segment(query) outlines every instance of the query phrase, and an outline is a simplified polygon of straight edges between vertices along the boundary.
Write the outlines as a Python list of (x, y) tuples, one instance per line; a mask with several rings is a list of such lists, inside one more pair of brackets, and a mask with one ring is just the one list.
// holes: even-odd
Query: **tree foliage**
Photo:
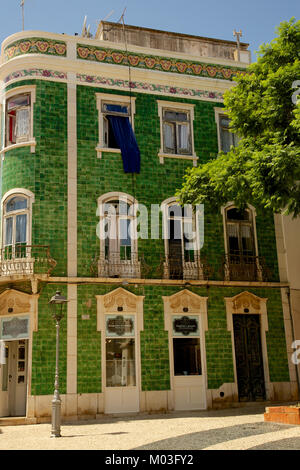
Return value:
[(224, 96), (224, 105), (231, 121), (231, 129), (241, 137), (239, 144), (227, 153), (220, 152), (215, 159), (190, 170), (186, 173), (183, 186), (177, 193), (180, 202), (194, 204), (203, 203), (216, 208), (232, 200), (241, 208), (247, 203), (271, 209), (275, 212), (284, 210), (296, 217), (300, 212), (300, 95), (298, 101), (292, 99), (295, 89), (295, 81), (300, 80), (300, 21), (291, 20), (281, 23), (277, 30), (277, 36), (271, 43), (260, 46), (257, 62), (250, 65), (245, 75), (240, 75), (235, 79), (236, 83)]

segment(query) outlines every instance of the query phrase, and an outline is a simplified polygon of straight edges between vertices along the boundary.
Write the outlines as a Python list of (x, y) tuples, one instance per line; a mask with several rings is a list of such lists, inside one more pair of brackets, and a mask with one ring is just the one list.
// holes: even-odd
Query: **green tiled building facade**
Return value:
[[(205, 409), (214, 407), (237, 406), (240, 402), (293, 400), (297, 395), (297, 382), (290, 352), (293, 339), (286, 296), (288, 284), (280, 283), (275, 226), (272, 213), (249, 207), (243, 216), (237, 213), (232, 203), (214, 213), (205, 206), (202, 230), (191, 216), (197, 244), (188, 253), (183, 236), (177, 243), (163, 237), (166, 221), (174, 228), (182, 219), (169, 216), (176, 190), (180, 188), (187, 169), (215, 157), (219, 149), (231, 139), (223, 124), (224, 115), (222, 95), (231, 85), (235, 73), (246, 73), (248, 58), (247, 45), (242, 44), (241, 62), (235, 60), (235, 46), (232, 42), (170, 34), (170, 41), (181, 41), (181, 49), (171, 51), (161, 32), (143, 29), (143, 35), (157, 35), (159, 46), (156, 50), (134, 41), (135, 27), (126, 27), (128, 50), (122, 46), (120, 24), (104, 33), (108, 23), (103, 23), (95, 39), (35, 32), (14, 34), (3, 43), (0, 71), (2, 88), (1, 121), (1, 215), (0, 332), (0, 416), (22, 415), (37, 422), (49, 421), (54, 383), (56, 338), (54, 321), (49, 308), (49, 300), (58, 290), (69, 300), (60, 324), (60, 390), (64, 418), (95, 417), (107, 413)], [(149, 233), (135, 242), (121, 237), (115, 242), (100, 240), (102, 204), (119, 204), (126, 196), (130, 208), (136, 203), (147, 207), (148, 218), (142, 229)], [(126, 106), (140, 152), (140, 173), (125, 173), (119, 148), (109, 140), (113, 134), (105, 103)], [(138, 215), (133, 210), (131, 219), (119, 216), (119, 228), (127, 219), (136, 223)], [(153, 207), (158, 207), (157, 231), (153, 230)], [(199, 45), (201, 53), (187, 49), (192, 41)]]

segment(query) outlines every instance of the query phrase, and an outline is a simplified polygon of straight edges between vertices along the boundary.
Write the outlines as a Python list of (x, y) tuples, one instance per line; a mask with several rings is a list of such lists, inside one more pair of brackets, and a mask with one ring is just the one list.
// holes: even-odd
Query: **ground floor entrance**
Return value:
[(28, 358), (28, 340), (24, 339), (19, 340), (7, 341), (1, 341), (0, 388), (0, 417), (15, 416), (26, 416), (27, 382)]
[(262, 401), (266, 399), (265, 383), (264, 374), (262, 349), (261, 340), (260, 315), (256, 314), (242, 314), (240, 315), (233, 315), (234, 337), (235, 346), (236, 366), (238, 387), (239, 401)]

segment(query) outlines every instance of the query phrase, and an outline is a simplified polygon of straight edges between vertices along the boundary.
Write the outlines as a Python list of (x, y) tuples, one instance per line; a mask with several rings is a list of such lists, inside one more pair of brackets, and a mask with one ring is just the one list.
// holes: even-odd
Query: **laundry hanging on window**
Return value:
[[(116, 115), (111, 115), (107, 114), (107, 118), (108, 118), (112, 128), (114, 135), (116, 141), (121, 151), (123, 163), (124, 173), (140, 173), (140, 153), (132, 127), (128, 116)], [(107, 105), (107, 111), (119, 113), (127, 113), (127, 108), (119, 105)]]

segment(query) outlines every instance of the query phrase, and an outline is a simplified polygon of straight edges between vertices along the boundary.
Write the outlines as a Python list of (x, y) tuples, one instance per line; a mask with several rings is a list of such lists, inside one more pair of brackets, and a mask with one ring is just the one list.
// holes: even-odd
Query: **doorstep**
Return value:
[(37, 422), (36, 418), (18, 417), (0, 417), (0, 427), (3, 426), (8, 426), (23, 425), (36, 424)]

